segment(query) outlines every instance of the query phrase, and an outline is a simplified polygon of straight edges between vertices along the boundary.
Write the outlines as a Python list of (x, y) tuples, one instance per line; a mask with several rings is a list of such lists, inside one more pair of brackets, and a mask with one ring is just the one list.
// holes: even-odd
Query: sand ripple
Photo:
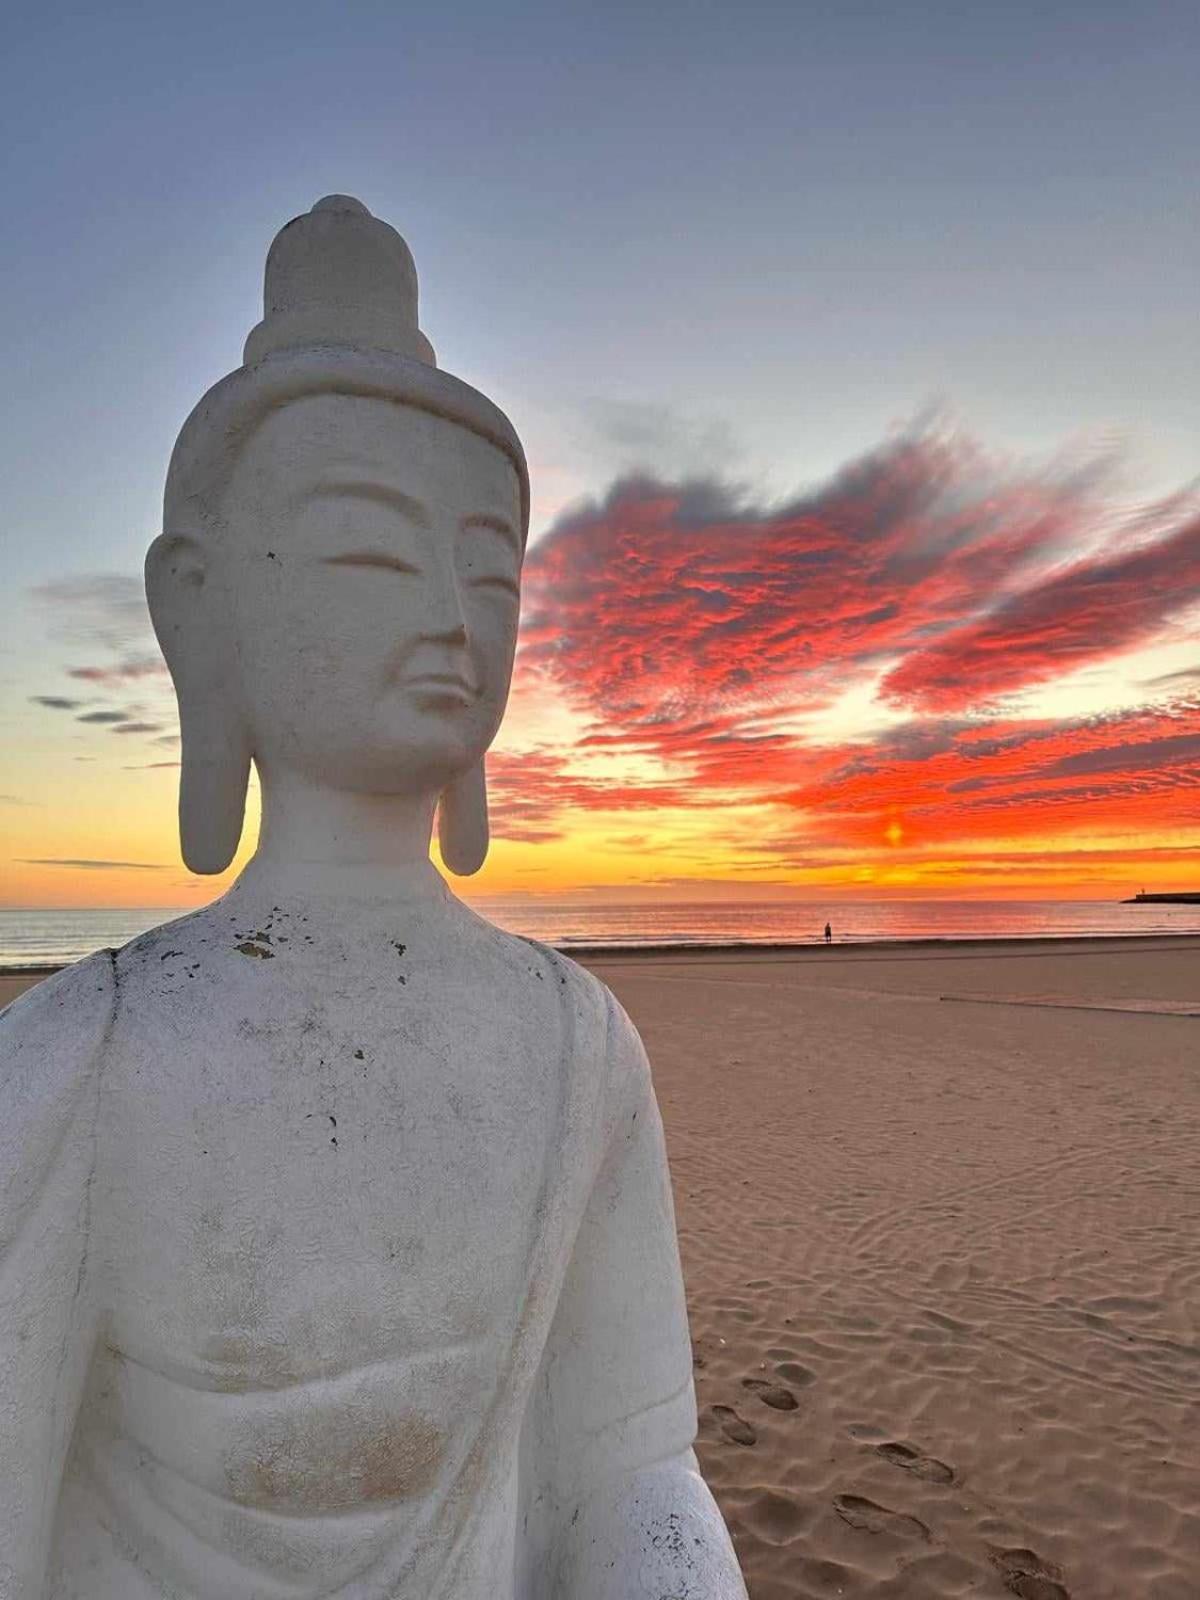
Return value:
[(1102, 1001), (1106, 972), (1129, 1009), (942, 1004), (938, 991), (1011, 991), (1011, 963), (954, 957), (952, 983), (938, 959), (809, 963), (596, 962), (647, 1036), (668, 1132), (692, 1319), (703, 1468), (728, 1517), (754, 1600), (816, 1596), (1060, 1600), (1198, 1600), (1200, 1578), (1200, 1021), (1136, 1008), (1138, 991), (1180, 1006), (1200, 995), (1200, 951), (1161, 953), (1023, 957), (1021, 982), (1032, 992)]

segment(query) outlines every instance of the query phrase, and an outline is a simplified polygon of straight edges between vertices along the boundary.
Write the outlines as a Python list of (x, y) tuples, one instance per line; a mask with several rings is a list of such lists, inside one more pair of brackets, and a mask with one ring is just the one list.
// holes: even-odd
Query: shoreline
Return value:
[[(1000, 953), (1010, 949), (1019, 954), (1070, 954), (1075, 946), (1080, 953), (1099, 954), (1138, 950), (1200, 949), (1200, 930), (1193, 932), (1168, 932), (1096, 934), (1010, 934), (986, 936), (932, 936), (921, 938), (871, 939), (826, 943), (822, 940), (758, 941), (754, 940), (662, 941), (639, 943), (556, 942), (549, 946), (562, 955), (583, 961), (629, 960), (643, 958), (660, 960), (679, 956), (762, 957), (817, 959), (863, 956), (876, 958), (892, 954), (953, 956), (958, 950)], [(0, 980), (50, 976), (75, 962), (0, 965)]]
[(680, 955), (800, 956), (818, 960), (834, 954), (839, 960), (861, 954), (875, 958), (893, 953), (950, 957), (957, 949), (998, 951), (1017, 946), (1021, 953), (1070, 953), (1068, 947), (1079, 946), (1082, 953), (1103, 953), (1096, 946), (1121, 947), (1127, 949), (1200, 948), (1200, 930), (1193, 932), (1094, 934), (1012, 934), (964, 937), (940, 936), (898, 939), (865, 939), (827, 944), (823, 941), (724, 941), (630, 944), (557, 944), (553, 946), (560, 954), (592, 962), (613, 958), (652, 957), (660, 960)]

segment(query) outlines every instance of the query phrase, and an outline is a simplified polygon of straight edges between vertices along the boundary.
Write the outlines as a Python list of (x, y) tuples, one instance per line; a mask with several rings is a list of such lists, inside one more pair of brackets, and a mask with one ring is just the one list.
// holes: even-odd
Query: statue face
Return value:
[(433, 791), (481, 757), (497, 731), (508, 693), (518, 625), (521, 515), (518, 475), (502, 451), (454, 422), (381, 399), (329, 394), (297, 400), (268, 417), (245, 446), (228, 484), (222, 510), (228, 533), (219, 542), (219, 583), (256, 756), (267, 771), (284, 766), (327, 786), (376, 793)]

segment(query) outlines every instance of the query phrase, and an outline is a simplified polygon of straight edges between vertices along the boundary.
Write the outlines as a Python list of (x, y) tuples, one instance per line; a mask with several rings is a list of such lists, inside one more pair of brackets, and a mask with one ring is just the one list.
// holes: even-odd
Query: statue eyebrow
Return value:
[(516, 530), (508, 519), (493, 513), (478, 513), (465, 516), (461, 521), (460, 528), (464, 531), (474, 528), (486, 528), (498, 532), (510, 542), (519, 560), (522, 554), (519, 536)]
[(418, 526), (429, 528), (431, 520), (428, 508), (421, 500), (391, 486), (364, 480), (329, 479), (319, 482), (312, 491), (314, 496), (351, 496), (377, 502), (399, 511)]
[(321, 558), (324, 565), (371, 567), (400, 572), (409, 575), (417, 574), (418, 569), (403, 559), (385, 552), (369, 550), (347, 552), (334, 556)]

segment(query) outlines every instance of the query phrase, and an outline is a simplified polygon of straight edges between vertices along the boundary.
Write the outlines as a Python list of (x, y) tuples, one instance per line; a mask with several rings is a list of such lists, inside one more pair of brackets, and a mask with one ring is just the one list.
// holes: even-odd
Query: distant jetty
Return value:
[(1143, 891), (1130, 898), (1123, 900), (1122, 904), (1200, 904), (1200, 891), (1190, 891), (1155, 893), (1148, 893)]

